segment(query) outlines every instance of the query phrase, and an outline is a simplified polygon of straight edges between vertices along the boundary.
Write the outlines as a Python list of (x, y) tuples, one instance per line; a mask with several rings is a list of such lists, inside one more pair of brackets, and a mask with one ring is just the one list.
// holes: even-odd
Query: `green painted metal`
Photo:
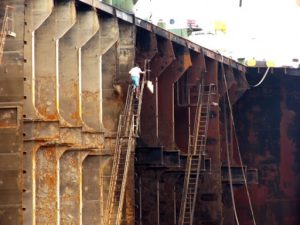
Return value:
[(160, 28), (166, 29), (166, 22), (162, 21), (158, 21), (157, 26), (162, 27)]
[(112, 0), (104, 0), (102, 1), (108, 4), (112, 5)]
[(106, 0), (102, 1), (113, 6), (121, 9), (126, 11), (133, 12), (133, 10), (134, 4), (138, 1), (136, 0)]
[(182, 28), (184, 29), (169, 29), (169, 31), (173, 33), (182, 37), (187, 38), (189, 35), (188, 29), (186, 28)]

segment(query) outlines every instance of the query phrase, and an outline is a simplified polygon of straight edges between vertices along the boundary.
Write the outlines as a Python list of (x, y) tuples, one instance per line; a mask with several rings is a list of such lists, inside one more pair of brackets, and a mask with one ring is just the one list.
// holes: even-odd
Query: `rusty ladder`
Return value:
[(7, 5), (6, 4), (5, 12), (2, 25), (0, 36), (0, 66), (2, 62), (2, 60), (6, 38), (7, 35), (14, 37), (16, 37), (16, 33), (13, 31), (14, 25), (13, 17), (14, 7)]
[[(112, 172), (109, 189), (107, 204), (107, 208), (105, 220), (105, 225), (119, 225), (121, 224), (124, 199), (128, 174), (129, 166), (135, 146), (135, 139), (138, 135), (139, 129), (141, 108), (143, 95), (144, 87), (146, 80), (146, 75), (145, 73), (142, 77), (140, 84), (137, 91), (138, 93), (137, 97), (132, 85), (129, 85), (127, 95), (125, 106), (123, 113), (120, 115), (116, 140), (114, 156), (113, 161)], [(145, 69), (146, 73), (150, 70), (148, 69), (149, 65), (149, 61), (145, 59)]]
[(179, 217), (178, 225), (192, 225), (197, 196), (198, 185), (202, 159), (206, 153), (206, 144), (210, 110), (211, 103), (211, 97), (214, 92), (215, 88), (215, 84), (210, 84), (207, 86), (201, 85), (199, 86), (198, 97), (195, 116), (193, 135), (190, 134), (189, 142), (187, 163), (186, 168), (184, 182), (183, 192), (181, 201), (181, 205)]

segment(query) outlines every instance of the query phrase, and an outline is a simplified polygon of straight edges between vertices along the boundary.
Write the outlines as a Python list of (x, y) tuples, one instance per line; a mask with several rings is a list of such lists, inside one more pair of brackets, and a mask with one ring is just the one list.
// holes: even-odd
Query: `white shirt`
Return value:
[(129, 72), (130, 75), (133, 76), (140, 77), (140, 73), (142, 73), (141, 69), (138, 67), (133, 67)]

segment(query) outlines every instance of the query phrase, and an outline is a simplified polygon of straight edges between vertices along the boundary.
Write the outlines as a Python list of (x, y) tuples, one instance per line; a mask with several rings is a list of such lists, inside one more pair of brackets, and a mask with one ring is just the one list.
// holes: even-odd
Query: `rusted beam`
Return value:
[(76, 22), (72, 28), (60, 39), (59, 44), (59, 112), (61, 116), (60, 122), (64, 126), (82, 126), (81, 94), (80, 96), (82, 76), (81, 63), (81, 49), (95, 34), (99, 28), (98, 18), (95, 11), (86, 6), (82, 6), (78, 5), (76, 10), (77, 14)]
[(210, 84), (212, 83), (216, 85), (215, 95), (212, 96), (212, 100), (211, 111), (215, 116), (209, 119), (209, 123), (207, 135), (207, 145), (206, 149), (207, 153), (206, 157), (211, 160), (211, 173), (204, 173), (200, 183), (199, 198), (199, 202), (198, 207), (196, 207), (195, 215), (198, 215), (195, 219), (206, 222), (218, 224), (222, 223), (222, 194), (221, 171), (221, 162), (220, 133), (220, 125), (219, 106), (218, 77), (220, 72), (218, 69), (219, 65), (218, 62), (212, 59), (206, 58), (207, 73), (204, 76), (204, 80), (206, 85)]
[(236, 102), (250, 87), (246, 78), (246, 76), (245, 72), (234, 69), (231, 66), (230, 69), (232, 71), (235, 81), (229, 91), (231, 103), (233, 106)]
[[(156, 73), (152, 70), (154, 65), (153, 61), (158, 53), (158, 45), (156, 37), (153, 33), (149, 33), (142, 29), (138, 29), (137, 34), (136, 43), (137, 47), (136, 56), (136, 61), (138, 61), (139, 65), (144, 65), (144, 60), (150, 60), (150, 69), (151, 69), (149, 78), (153, 85), (157, 77), (156, 78)], [(145, 89), (143, 96), (142, 106), (141, 113), (141, 134), (143, 141), (149, 144), (151, 143), (154, 144), (155, 137), (155, 117), (152, 116), (155, 115), (155, 109), (156, 103), (155, 105), (156, 98), (155, 98), (157, 90), (156, 87), (153, 94), (149, 90)], [(147, 45), (145, 45), (145, 37), (148, 41)], [(152, 118), (153, 123), (149, 122), (149, 118)], [(151, 136), (152, 133), (154, 136)]]
[[(129, 79), (130, 81), (129, 74), (129, 70), (133, 67), (136, 54), (136, 27), (129, 23), (124, 23), (123, 21), (119, 21), (119, 32), (120, 36), (118, 48), (118, 71), (116, 79), (119, 84), (124, 91), (128, 84)], [(125, 198), (126, 200), (124, 205), (125, 209), (124, 208), (123, 218), (126, 222), (126, 224), (135, 224), (134, 210), (135, 204), (134, 192), (135, 194), (134, 183), (134, 158), (133, 156), (129, 159), (129, 163), (128, 174), (127, 181)], [(120, 105), (123, 110), (124, 104)], [(124, 101), (124, 97), (122, 96)]]
[(118, 48), (118, 69), (117, 80), (123, 81), (122, 80), (128, 81), (129, 79), (129, 71), (132, 67), (134, 63), (135, 56), (136, 32), (136, 28), (132, 24), (119, 20), (119, 34), (120, 36)]
[(144, 62), (146, 59), (151, 61), (158, 51), (156, 35), (145, 30), (146, 29), (137, 28), (136, 33), (136, 55), (135, 59), (136, 63), (138, 63), (140, 67), (143, 67), (144, 66)]
[[(42, 224), (46, 222), (54, 224), (81, 224), (82, 218), (82, 162), (89, 153), (89, 151), (82, 149), (78, 149), (58, 144), (46, 144), (41, 146), (32, 153), (32, 164), (33, 162), (32, 178), (37, 181), (32, 190), (34, 206), (33, 204), (35, 223), (37, 224)], [(51, 211), (51, 213), (47, 213), (47, 211)]]
[(35, 187), (33, 183), (33, 179), (35, 182), (35, 170), (33, 170), (33, 161), (35, 158), (35, 154), (40, 147), (41, 147), (42, 143), (37, 141), (28, 141), (24, 143), (23, 152), (23, 171), (27, 171), (26, 172), (23, 176), (23, 184), (22, 203), (23, 201), (22, 208), (24, 209), (23, 214), (23, 218), (24, 220), (23, 225), (31, 225), (35, 223), (35, 211), (36, 207), (35, 194)]
[(172, 63), (163, 73), (158, 79), (158, 93), (159, 97), (158, 102), (158, 117), (159, 127), (158, 131), (159, 139), (162, 145), (171, 150), (175, 148), (175, 135), (174, 112), (174, 84), (187, 70), (191, 65), (191, 60), (189, 50), (178, 45), (173, 45), (174, 50), (176, 59)]
[(88, 151), (80, 151), (71, 149), (63, 154), (59, 162), (60, 166), (59, 171), (60, 180), (59, 187), (59, 198), (60, 207), (59, 205), (60, 223), (62, 225), (66, 225), (71, 224), (78, 225), (82, 224), (82, 193), (83, 189), (82, 182), (82, 165), (83, 161), (89, 153)]
[(151, 61), (150, 67), (151, 69), (151, 74), (154, 76), (159, 77), (164, 71), (172, 62), (175, 58), (175, 55), (172, 44), (173, 43), (168, 40), (160, 37), (157, 37), (157, 42), (158, 52), (155, 56)]
[(113, 84), (115, 80), (117, 72), (117, 42), (103, 55), (102, 60), (102, 64), (103, 68), (102, 73), (102, 82), (103, 104), (103, 118), (103, 124), (106, 131), (112, 132), (116, 131), (118, 119), (117, 119), (123, 104), (123, 100), (124, 96), (122, 88), (120, 92), (116, 92)]
[(92, 130), (97, 131), (104, 131), (103, 118), (103, 88), (102, 90), (103, 85), (102, 78), (103, 58), (102, 56), (117, 42), (118, 38), (118, 26), (116, 18), (103, 18), (99, 17), (100, 28), (93, 38), (88, 41), (82, 48), (82, 118), (84, 122), (83, 130), (90, 131)]
[(47, 18), (52, 12), (52, 8), (54, 4), (53, 0), (43, 1), (33, 0), (35, 1), (29, 1), (25, 7), (25, 15), (24, 32), (25, 30), (24, 37), (24, 96), (27, 96), (24, 100), (24, 114), (27, 116), (25, 117), (34, 119), (38, 118), (34, 102), (35, 96), (35, 80), (34, 82), (35, 76), (35, 50), (34, 46), (35, 34), (36, 30)]
[(59, 120), (58, 109), (58, 81), (59, 77), (58, 70), (58, 50), (59, 46), (58, 41), (74, 24), (76, 20), (75, 5), (74, 1), (68, 1), (66, 2), (56, 2), (50, 15), (35, 32), (34, 41), (33, 46), (34, 44), (34, 79), (31, 81), (34, 82), (33, 87), (34, 94), (33, 98), (34, 106), (37, 111), (39, 116), (43, 117), (44, 120)]
[(207, 70), (205, 57), (203, 52), (197, 53), (191, 52), (191, 54), (192, 66), (188, 75), (188, 83), (189, 85), (193, 85), (197, 84), (206, 72)]
[(82, 224), (85, 225), (93, 224), (98, 225), (103, 224), (104, 214), (103, 215), (106, 205), (107, 197), (110, 178), (111, 162), (107, 156), (89, 155), (83, 162), (83, 167), (82, 174), (83, 172), (82, 183), (82, 193), (83, 197), (82, 201)]
[[(191, 57), (192, 65), (181, 79), (179, 79), (176, 85), (175, 92), (176, 97), (175, 104), (175, 135), (176, 143), (180, 150), (187, 153), (189, 140), (189, 135), (192, 131), (194, 122), (195, 112), (195, 107), (190, 106), (197, 101), (195, 101), (196, 96), (191, 96), (191, 92), (192, 88), (197, 89), (206, 70), (205, 55), (202, 53), (191, 52)], [(185, 93), (187, 95), (183, 96), (185, 102), (180, 105), (182, 103), (178, 102), (178, 101), (181, 93)], [(192, 93), (195, 94), (195, 91)]]
[(202, 51), (201, 53), (197, 54), (192, 54), (192, 61), (193, 65), (191, 69), (190, 75), (188, 79), (188, 84), (190, 88), (188, 99), (189, 103), (191, 104), (189, 108), (190, 120), (191, 128), (190, 126), (190, 131), (193, 132), (193, 126), (195, 117), (195, 113), (196, 109), (195, 104), (197, 101), (198, 95), (194, 96), (195, 92), (191, 93), (192, 92), (192, 88), (196, 88), (196, 89), (193, 90), (197, 90), (197, 86), (201, 80), (206, 75), (207, 71), (207, 59)]
[(103, 103), (106, 107), (103, 108), (103, 120), (104, 126), (107, 131), (115, 132), (117, 130), (118, 118), (120, 113), (124, 106), (124, 102), (126, 94), (129, 81), (129, 75), (128, 73), (134, 62), (135, 52), (135, 27), (130, 24), (123, 21), (119, 20), (118, 25), (119, 31), (119, 35), (118, 44), (114, 45), (111, 49), (109, 49), (103, 57), (103, 67)]
[[(60, 164), (59, 162), (61, 154), (72, 146), (76, 146), (82, 150), (88, 150), (88, 146), (100, 147), (104, 145), (104, 136), (96, 133), (83, 133), (81, 127), (59, 127), (61, 117), (58, 116), (58, 80), (66, 74), (58, 74), (62, 66), (58, 68), (58, 58), (63, 56), (59, 54), (65, 46), (70, 54), (65, 56), (74, 59), (74, 68), (78, 68), (75, 77), (77, 76), (77, 96), (72, 92), (70, 98), (72, 103), (75, 98), (78, 107), (79, 115), (81, 115), (80, 94), (81, 79), (79, 79), (80, 71), (80, 48), (92, 37), (99, 27), (96, 13), (89, 7), (85, 7), (81, 8), (78, 18), (83, 22), (91, 21), (96, 23), (86, 27), (85, 32), (79, 31), (80, 25), (76, 25), (69, 30), (75, 21), (75, 4), (73, 0), (68, 2), (55, 2), (52, 13), (39, 28), (36, 36), (38, 49), (36, 49), (39, 64), (32, 66), (37, 68), (37, 74), (36, 78), (31, 80), (33, 87), (35, 82), (39, 88), (34, 89), (35, 93), (36, 99), (48, 99), (43, 102), (37, 102), (36, 108), (45, 106), (45, 110), (39, 110), (36, 116), (31, 116), (24, 122), (24, 132), (23, 136), (25, 137), (24, 152), (26, 156), (24, 163), (24, 171), (26, 171), (23, 197), (25, 210), (23, 214), (27, 224), (42, 224), (49, 220), (53, 225), (60, 218), (65, 222), (64, 211), (59, 211), (60, 205), (60, 198), (64, 199), (57, 190), (60, 188), (60, 178), (59, 173), (53, 169), (60, 170)], [(73, 46), (77, 45), (75, 50), (66, 47), (63, 43), (59, 46), (58, 41), (64, 35), (65, 40), (68, 36), (73, 42)], [(48, 183), (44, 184), (44, 175), (54, 179), (53, 184)], [(57, 19), (64, 18), (67, 14), (67, 19), (58, 24)], [(81, 213), (74, 213), (74, 218), (79, 218)], [(52, 212), (48, 215), (45, 215), (48, 209)], [(48, 30), (54, 31), (49, 35)], [(70, 177), (64, 176), (65, 181)], [(36, 118), (43, 119), (31, 121)], [(50, 157), (48, 162), (46, 157)], [(77, 125), (74, 121), (73, 126)], [(28, 109), (31, 110), (30, 104)], [(51, 204), (56, 201), (55, 205)], [(64, 43), (67, 44), (68, 40)], [(77, 156), (73, 158), (75, 160)]]
[(169, 40), (161, 38), (156, 36), (157, 42), (154, 46), (155, 49), (157, 45), (157, 52), (150, 62), (151, 76), (150, 78), (154, 85), (154, 94), (149, 94), (147, 97), (143, 98), (143, 103), (141, 121), (141, 126), (143, 127), (141, 135), (144, 141), (147, 145), (154, 146), (158, 144), (158, 82), (158, 78), (163, 72), (172, 62), (176, 58), (173, 49), (172, 44)]
[(33, 201), (36, 203), (33, 206), (33, 216), (35, 224), (45, 224), (49, 223), (54, 224), (59, 224), (58, 220), (59, 216), (59, 191), (58, 193), (59, 185), (59, 158), (67, 148), (63, 146), (49, 145), (45, 145), (38, 149), (36, 153), (33, 153), (32, 163), (34, 164), (32, 177), (35, 182), (33, 184)]

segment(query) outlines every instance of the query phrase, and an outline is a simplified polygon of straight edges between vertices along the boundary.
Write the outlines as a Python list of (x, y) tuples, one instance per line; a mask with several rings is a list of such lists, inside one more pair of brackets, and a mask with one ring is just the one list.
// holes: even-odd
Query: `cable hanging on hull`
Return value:
[[(256, 225), (256, 221), (255, 218), (252, 204), (250, 196), (243, 163), (241, 156), (239, 145), (236, 132), (236, 127), (234, 121), (233, 112), (230, 98), (228, 88), (226, 76), (224, 68), (223, 59), (223, 55), (222, 57), (222, 62), (221, 66), (222, 70), (222, 76), (226, 92), (226, 95), (229, 112), (230, 124), (233, 128), (234, 138), (235, 138), (240, 164), (242, 171), (243, 179), (245, 186), (247, 196), (250, 209), (253, 222), (254, 225)], [(226, 140), (226, 146), (227, 158), (229, 177), (230, 187), (233, 206), (236, 223), (239, 225), (239, 221), (236, 208), (234, 194), (232, 180), (232, 176), (231, 165), (228, 146), (228, 139), (227, 126), (225, 130)], [(269, 68), (268, 68), (265, 73), (262, 80), (254, 86), (256, 87), (260, 85), (266, 77), (269, 70)], [(225, 123), (227, 120), (227, 115), (224, 115), (226, 120)], [(226, 100), (224, 98), (224, 109)]]
[(257, 84), (253, 85), (248, 85), (253, 88), (260, 86), (263, 82), (267, 76), (270, 68), (269, 66), (266, 71), (265, 72), (265, 73), (262, 78)]

